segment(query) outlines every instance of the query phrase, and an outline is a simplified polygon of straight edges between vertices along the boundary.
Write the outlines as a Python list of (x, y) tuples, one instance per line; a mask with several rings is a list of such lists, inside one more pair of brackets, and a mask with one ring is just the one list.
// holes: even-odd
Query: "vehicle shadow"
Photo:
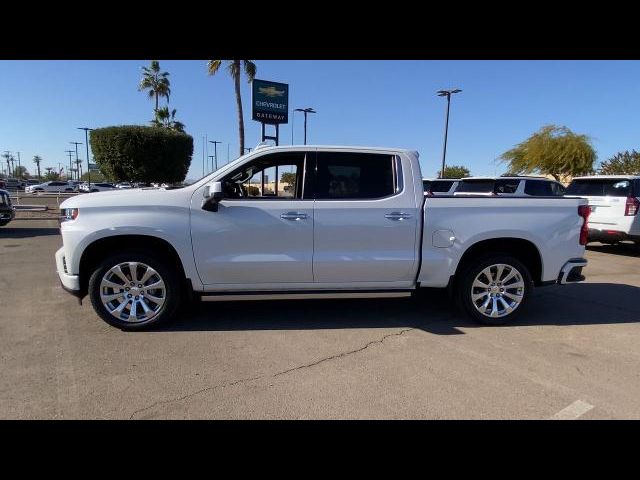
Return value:
[(59, 235), (61, 231), (57, 228), (48, 227), (24, 228), (13, 228), (8, 226), (6, 227), (0, 227), (0, 239), (7, 238), (28, 238), (33, 237), (44, 236)]
[(616, 245), (602, 244), (597, 243), (587, 245), (586, 249), (590, 251), (612, 254), (625, 256), (636, 257), (640, 257), (640, 248), (633, 243), (620, 243)]
[(255, 330), (293, 330), (391, 328), (414, 328), (438, 335), (464, 334), (463, 328), (503, 328), (529, 326), (556, 325), (561, 326), (626, 323), (640, 322), (640, 307), (635, 300), (640, 293), (640, 288), (628, 285), (603, 283), (585, 283), (571, 285), (544, 287), (536, 290), (521, 315), (510, 325), (502, 327), (489, 327), (474, 322), (461, 313), (443, 291), (427, 290), (411, 298), (387, 299), (319, 300), (256, 301), (234, 302), (203, 302), (190, 313), (163, 326), (156, 327), (155, 331), (232, 331)]

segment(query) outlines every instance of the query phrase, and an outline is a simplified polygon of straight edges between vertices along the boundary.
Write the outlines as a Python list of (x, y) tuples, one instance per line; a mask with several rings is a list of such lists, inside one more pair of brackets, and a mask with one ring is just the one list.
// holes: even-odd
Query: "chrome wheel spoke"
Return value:
[(118, 298), (123, 297), (124, 299), (125, 293), (126, 292), (120, 292), (118, 293), (102, 295), (102, 297), (101, 297), (103, 302), (110, 302)]
[(516, 289), (523, 288), (524, 286), (524, 282), (520, 280), (511, 284), (507, 285), (504, 286), (505, 289)]
[(490, 314), (491, 317), (498, 317), (498, 313), (497, 301), (496, 297), (494, 297), (490, 300), (492, 300), (492, 306)]
[(110, 272), (111, 272), (121, 279), (127, 285), (130, 281), (121, 269), (120, 265), (117, 265), (111, 269)]
[(490, 285), (482, 282), (477, 278), (476, 279), (473, 284), (472, 287), (486, 289), (490, 287)]
[(163, 298), (154, 296), (150, 294), (146, 294), (145, 297), (145, 298), (157, 304), (161, 303), (165, 300)]
[(488, 296), (489, 295), (485, 292), (481, 292), (483, 293), (476, 294), (472, 294), (472, 300), (474, 303), (481, 299), (482, 299)]
[(499, 282), (505, 268), (505, 265), (498, 265), (496, 274), (495, 281)]
[(131, 277), (131, 282), (138, 283), (137, 274), (138, 263), (136, 262), (129, 262), (128, 264)]
[(153, 314), (153, 310), (149, 308), (149, 307), (146, 303), (144, 298), (141, 298), (139, 302), (146, 316), (150, 316)]
[(515, 278), (518, 273), (515, 269), (512, 269), (510, 273), (502, 280), (502, 283), (505, 284), (510, 280), (514, 278)]
[(103, 280), (101, 284), (101, 287), (106, 287), (114, 289), (124, 289), (126, 285), (116, 283), (109, 280)]
[(499, 297), (499, 301), (502, 305), (504, 309), (504, 313), (509, 313), (513, 310), (509, 304), (501, 297)]
[(157, 272), (152, 268), (148, 266), (146, 266), (146, 270), (142, 277), (140, 278), (139, 283), (143, 284), (144, 285), (153, 275), (157, 275)]
[(482, 272), (490, 283), (494, 281), (494, 279), (493, 275), (491, 271), (491, 267), (486, 267)]
[(160, 289), (164, 290), (165, 286), (163, 281), (161, 280), (149, 285), (146, 285), (144, 288), (148, 290), (151, 290)]
[(129, 313), (129, 321), (132, 321), (132, 317), (134, 322), (137, 320), (137, 306), (138, 302), (137, 300), (133, 300), (131, 304), (130, 310)]
[(503, 296), (515, 301), (518, 302), (522, 301), (522, 295), (518, 295), (507, 292), (505, 292), (504, 291)]

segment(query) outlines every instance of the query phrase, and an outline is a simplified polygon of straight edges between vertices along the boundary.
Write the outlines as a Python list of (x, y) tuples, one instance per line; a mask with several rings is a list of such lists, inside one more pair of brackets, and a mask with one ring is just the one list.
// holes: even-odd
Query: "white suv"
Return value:
[(25, 188), (25, 193), (50, 192), (57, 193), (62, 192), (70, 193), (78, 191), (78, 186), (72, 183), (64, 181), (50, 181), (40, 184), (34, 185), (30, 185)]
[(563, 196), (565, 192), (565, 187), (557, 181), (549, 179), (545, 177), (521, 176), (503, 177), (473, 177), (461, 179), (454, 196), (468, 196), (472, 195), (491, 196), (524, 196), (547, 197), (554, 197)]
[(595, 241), (612, 244), (625, 240), (631, 240), (640, 246), (640, 218), (638, 214), (640, 207), (640, 176), (632, 176), (621, 175), (617, 176), (601, 176), (575, 177), (567, 188), (566, 195), (587, 198), (590, 206), (591, 212), (588, 222), (589, 228), (589, 241)]

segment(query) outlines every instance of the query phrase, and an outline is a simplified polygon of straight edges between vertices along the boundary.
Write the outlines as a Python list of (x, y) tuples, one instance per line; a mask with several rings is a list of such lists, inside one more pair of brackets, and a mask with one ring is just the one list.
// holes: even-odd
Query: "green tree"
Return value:
[(640, 174), (640, 152), (633, 150), (631, 151), (619, 152), (607, 160), (601, 163), (598, 173), (605, 175), (636, 175)]
[(96, 183), (110, 182), (110, 178), (109, 180), (102, 172), (91, 171), (93, 172), (84, 172), (81, 177), (82, 182), (83, 181), (88, 181), (90, 176), (90, 178), (92, 183)]
[(138, 87), (138, 91), (148, 91), (148, 98), (155, 98), (155, 105), (154, 112), (157, 112), (159, 107), (159, 98), (163, 97), (167, 99), (167, 104), (169, 101), (169, 97), (171, 92), (170, 88), (169, 73), (160, 71), (160, 66), (158, 60), (152, 60), (149, 67), (142, 67), (143, 75)]
[(114, 181), (154, 182), (161, 183), (172, 183), (184, 181), (191, 162), (193, 151), (193, 138), (187, 134), (164, 128), (134, 125), (132, 126), (115, 126), (96, 129), (90, 132), (90, 144), (96, 164), (104, 175)]
[(15, 166), (14, 170), (13, 171), (13, 177), (16, 178), (21, 179), (30, 177), (28, 171), (25, 166), (19, 165), (21, 166)]
[(46, 181), (52, 181), (59, 180), (60, 178), (59, 174), (57, 172), (53, 171), (53, 167), (48, 167), (46, 168), (47, 172), (44, 177), (45, 182)]
[(596, 154), (588, 136), (574, 133), (565, 126), (546, 125), (527, 139), (501, 155), (500, 160), (508, 165), (509, 171), (520, 174), (526, 174), (535, 173), (552, 175), (559, 182), (563, 177), (593, 173), (593, 165), (596, 159)]
[[(470, 176), (470, 172), (468, 168), (461, 166), (451, 165), (453, 166), (445, 166), (444, 175), (442, 178), (455, 178), (453, 179), (461, 178), (465, 178)], [(440, 171), (438, 171), (438, 178), (440, 178)]]
[(180, 122), (175, 120), (176, 108), (169, 112), (168, 105), (159, 109), (155, 113), (155, 118), (151, 122), (152, 126), (159, 127), (163, 127), (180, 132), (184, 133), (184, 124)]
[(37, 169), (37, 174), (38, 178), (41, 178), (41, 172), (40, 167), (42, 160), (42, 159), (40, 156), (36, 155), (33, 157), (33, 161), (36, 165)]
[[(234, 82), (238, 117), (239, 133), (239, 151), (241, 156), (244, 152), (244, 143), (245, 145), (243, 112), (241, 96), (240, 85), (241, 70), (244, 70), (245, 75), (247, 76), (248, 82), (252, 82), (257, 72), (256, 64), (250, 60), (228, 60), (228, 71)], [(209, 75), (216, 75), (224, 60), (209, 60), (207, 67)]]

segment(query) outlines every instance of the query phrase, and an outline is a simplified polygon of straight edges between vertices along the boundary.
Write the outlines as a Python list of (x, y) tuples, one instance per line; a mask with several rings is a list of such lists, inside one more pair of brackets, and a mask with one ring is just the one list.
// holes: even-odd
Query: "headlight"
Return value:
[(74, 220), (78, 217), (79, 213), (79, 209), (75, 208), (63, 208), (65, 209), (61, 209), (60, 222), (70, 221)]

